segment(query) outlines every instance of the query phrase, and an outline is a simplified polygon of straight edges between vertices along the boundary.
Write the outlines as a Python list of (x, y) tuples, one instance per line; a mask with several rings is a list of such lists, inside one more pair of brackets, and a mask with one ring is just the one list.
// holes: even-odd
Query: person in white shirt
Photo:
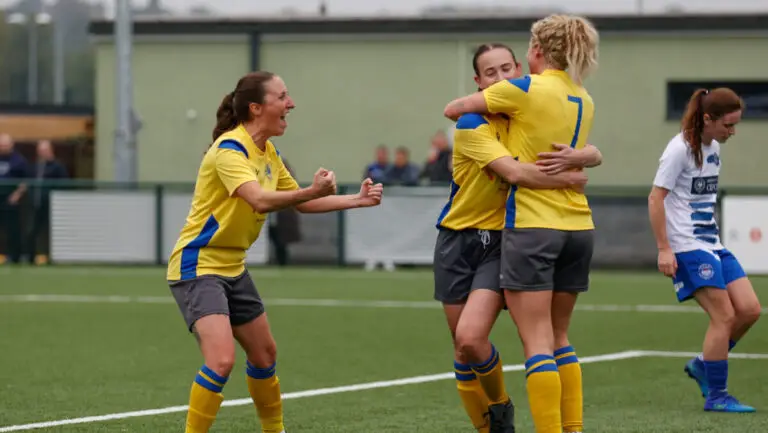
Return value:
[(658, 268), (666, 276), (672, 278), (678, 302), (695, 299), (710, 317), (709, 327), (705, 336), (702, 354), (686, 363), (685, 372), (697, 382), (705, 399), (704, 410), (720, 412), (754, 412), (755, 408), (742, 404), (728, 393), (727, 386), (729, 352), (759, 318), (761, 307), (750, 281), (735, 256), (722, 245), (715, 217), (715, 210), (721, 161), (720, 148), (735, 132), (735, 127), (741, 119), (745, 104), (736, 93), (726, 87), (711, 90), (699, 89), (691, 97), (682, 120), (682, 132), (671, 139), (662, 155), (649, 198), (649, 214), (658, 249)]

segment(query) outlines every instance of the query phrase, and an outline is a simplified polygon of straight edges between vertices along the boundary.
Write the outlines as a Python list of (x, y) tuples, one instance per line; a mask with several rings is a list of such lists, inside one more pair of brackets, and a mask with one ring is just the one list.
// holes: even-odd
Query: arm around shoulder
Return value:
[(444, 116), (455, 121), (464, 114), (471, 113), (486, 113), (488, 109), (484, 95), (480, 92), (473, 93), (474, 94), (460, 98), (450, 102), (444, 109)]

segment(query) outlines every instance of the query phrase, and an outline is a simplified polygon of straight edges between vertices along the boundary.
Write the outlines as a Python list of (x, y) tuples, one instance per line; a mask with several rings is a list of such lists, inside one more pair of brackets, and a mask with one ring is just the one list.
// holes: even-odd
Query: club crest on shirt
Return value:
[(720, 160), (718, 152), (713, 154), (708, 156), (706, 162), (707, 160), (707, 163), (715, 164), (716, 166), (720, 166)]
[(265, 174), (268, 180), (272, 181), (272, 175), (271, 164), (267, 163), (265, 167)]
[(692, 178), (691, 183), (691, 194), (698, 195), (716, 194), (718, 190), (718, 176), (707, 176), (705, 177), (696, 177)]
[(698, 178), (694, 180), (693, 184), (693, 188), (696, 192), (701, 193), (703, 193), (705, 189), (706, 185), (706, 181), (702, 178)]

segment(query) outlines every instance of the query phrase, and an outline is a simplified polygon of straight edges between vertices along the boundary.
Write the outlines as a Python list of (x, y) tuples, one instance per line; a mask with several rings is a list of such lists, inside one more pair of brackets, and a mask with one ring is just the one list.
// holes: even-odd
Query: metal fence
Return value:
[[(17, 209), (19, 225), (10, 224), (6, 203), (0, 223), (0, 252), (8, 255), (11, 251), (9, 240), (15, 235), (22, 234), (21, 250), (29, 258), (33, 242), (29, 236), (35, 221), (44, 223), (35, 240), (37, 254), (43, 254), (55, 263), (165, 264), (188, 212), (193, 188), (191, 184), (124, 184), (84, 181), (70, 181), (32, 185)], [(430, 265), (436, 234), (435, 221), (448, 196), (447, 187), (392, 187), (386, 189), (384, 202), (379, 207), (324, 214), (300, 214), (298, 222), (301, 238), (288, 246), (290, 264), (337, 265), (356, 265), (361, 264)], [(593, 187), (587, 192), (596, 226), (594, 268), (655, 268), (657, 252), (647, 213), (647, 188), (607, 188)], [(265, 228), (248, 255), (248, 262), (254, 264), (272, 263), (275, 255)], [(739, 189), (726, 194), (768, 195), (768, 191)], [(49, 206), (40, 203), (38, 187), (50, 193)], [(340, 186), (339, 193), (356, 192), (356, 186)], [(754, 236), (754, 228), (741, 221), (747, 231), (742, 237)], [(733, 234), (739, 227), (727, 229)]]

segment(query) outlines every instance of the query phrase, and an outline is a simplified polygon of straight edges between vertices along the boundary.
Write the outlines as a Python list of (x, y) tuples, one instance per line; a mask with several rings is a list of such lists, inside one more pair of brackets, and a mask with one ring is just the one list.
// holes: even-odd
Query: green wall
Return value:
[[(372, 158), (374, 147), (379, 143), (411, 146), (413, 160), (420, 163), (426, 154), (429, 137), (436, 129), (447, 126), (441, 114), (445, 104), (459, 92), (466, 94), (474, 91), (471, 66), (471, 52), (477, 44), (491, 40), (468, 38), (457, 41), (377, 41), (335, 40), (266, 42), (262, 48), (262, 66), (283, 74), (299, 107), (285, 136), (278, 140), (296, 168), (301, 179), (308, 180), (318, 165), (331, 166), (342, 181), (357, 181), (363, 166)], [(609, 34), (601, 40), (600, 69), (586, 84), (596, 102), (596, 121), (590, 141), (601, 148), (606, 164), (590, 172), (592, 185), (648, 185), (652, 180), (658, 160), (667, 142), (679, 129), (678, 121), (666, 121), (666, 83), (668, 79), (755, 79), (768, 68), (768, 59), (760, 54), (768, 52), (768, 39), (755, 37), (618, 36)], [(754, 155), (765, 154), (763, 138), (768, 136), (768, 121), (746, 120), (737, 128), (737, 134), (724, 149), (723, 185), (768, 185), (768, 172), (759, 169), (760, 159)], [(528, 44), (527, 36), (491, 39), (509, 43), (523, 61)], [(729, 53), (727, 62), (712, 53)]]
[[(600, 68), (596, 75), (586, 83), (596, 102), (596, 113), (594, 131), (591, 141), (600, 147), (604, 155), (604, 166), (594, 170), (593, 181), (607, 185), (650, 185), (654, 176), (658, 161), (669, 139), (680, 130), (679, 120), (666, 121), (666, 84), (668, 80), (717, 80), (764, 79), (768, 63), (768, 39), (755, 37), (715, 36), (708, 37), (700, 35), (696, 37), (607, 37), (601, 43)], [(766, 154), (764, 139), (768, 134), (768, 120), (745, 120), (737, 128), (737, 134), (724, 147), (722, 153), (724, 164), (721, 179), (722, 186), (768, 185), (768, 173), (757, 166)]]
[[(136, 110), (143, 124), (138, 136), (138, 176), (140, 181), (185, 182), (194, 181), (201, 158), (211, 139), (211, 131), (215, 123), (215, 113), (224, 95), (234, 89), (237, 80), (249, 70), (251, 49), (246, 37), (206, 41), (188, 39), (143, 41), (140, 37), (135, 41), (133, 61), (134, 97)], [(97, 50), (97, 179), (102, 180), (113, 180), (113, 150), (115, 121), (115, 58), (112, 43), (99, 43)], [(196, 111), (196, 118), (188, 117), (188, 110)]]
[(283, 155), (287, 157), (301, 180), (310, 180), (319, 166), (335, 170), (339, 182), (358, 182), (361, 178), (364, 166), (373, 159), (373, 149), (381, 143), (391, 147), (406, 146), (411, 149), (411, 159), (420, 164), (426, 158), (431, 134), (451, 124), (440, 115), (448, 100), (459, 93), (461, 70), (456, 67), (456, 57), (461, 47), (458, 42), (404, 40), (400, 41), (320, 41), (313, 42), (265, 42), (262, 47), (261, 67), (280, 74), (286, 82), (297, 107), (289, 118), (289, 128), (284, 136), (274, 140)]
[[(357, 182), (378, 144), (410, 147), (413, 161), (422, 164), (428, 150), (429, 138), (435, 131), (451, 124), (442, 117), (442, 109), (451, 98), (472, 92), (471, 50), (479, 43), (492, 40), (510, 43), (523, 60), (528, 43), (526, 35), (488, 38), (452, 36), (442, 38), (418, 36), (382, 37), (370, 36), (264, 36), (260, 51), (261, 67), (282, 75), (297, 105), (285, 135), (273, 141), (296, 169), (299, 180), (308, 181), (319, 165), (336, 171), (339, 182)], [(768, 67), (768, 38), (742, 36), (630, 35), (610, 34), (602, 36), (599, 71), (586, 83), (595, 100), (597, 112), (591, 142), (601, 148), (606, 163), (590, 172), (593, 185), (650, 185), (663, 147), (679, 128), (678, 122), (666, 121), (666, 80), (761, 79)], [(178, 43), (138, 42), (135, 47), (135, 80), (137, 109), (145, 123), (140, 136), (140, 179), (148, 181), (193, 181), (200, 154), (208, 142), (217, 104), (249, 65), (250, 48), (245, 38), (239, 42)], [(768, 121), (746, 120), (737, 128), (737, 134), (724, 148), (723, 186), (768, 185), (768, 173), (757, 166), (765, 153), (763, 140), (768, 134)], [(98, 178), (111, 179), (112, 169), (114, 61), (112, 47), (100, 44), (98, 60)], [(198, 119), (191, 121), (185, 117), (188, 107), (198, 110)], [(168, 71), (170, 78), (160, 78)]]

